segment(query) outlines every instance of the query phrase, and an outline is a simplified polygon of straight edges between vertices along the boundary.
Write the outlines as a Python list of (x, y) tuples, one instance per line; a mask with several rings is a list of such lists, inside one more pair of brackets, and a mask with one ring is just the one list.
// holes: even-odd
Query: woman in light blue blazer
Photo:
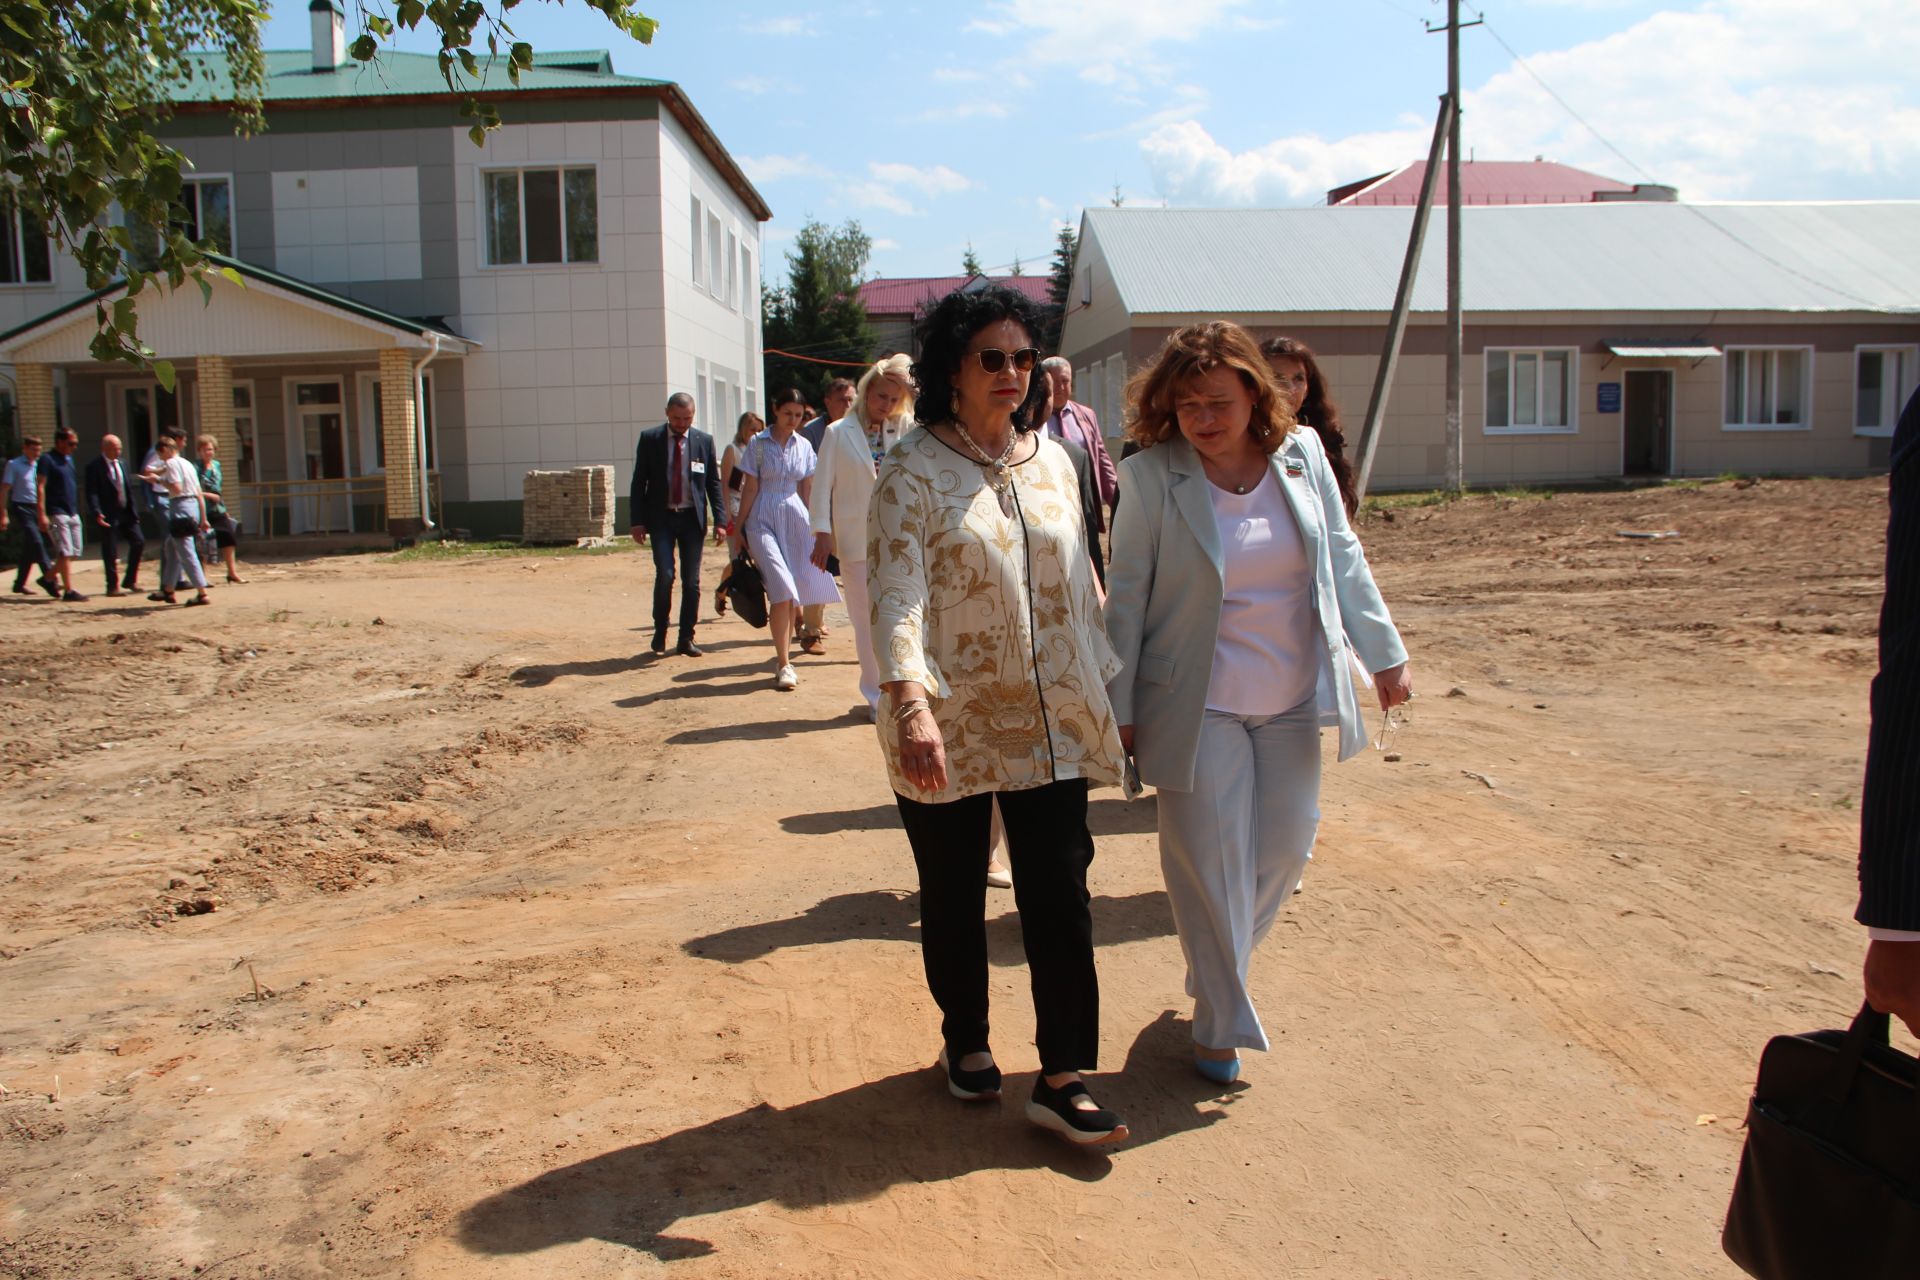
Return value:
[(1160, 857), (1194, 999), (1195, 1067), (1219, 1084), (1238, 1078), (1238, 1049), (1269, 1045), (1247, 987), (1250, 956), (1301, 878), (1317, 832), (1321, 725), (1338, 725), (1342, 761), (1365, 748), (1367, 733), (1356, 685), (1355, 663), (1372, 677), (1381, 707), (1389, 709), (1411, 695), (1406, 651), (1380, 597), (1318, 434), (1297, 427), (1253, 338), (1237, 325), (1216, 322), (1182, 328), (1130, 385), (1131, 436), (1143, 449), (1121, 463), (1123, 502), (1116, 516), (1104, 620), (1125, 669), (1109, 684), (1110, 699), (1142, 783), (1158, 788)]

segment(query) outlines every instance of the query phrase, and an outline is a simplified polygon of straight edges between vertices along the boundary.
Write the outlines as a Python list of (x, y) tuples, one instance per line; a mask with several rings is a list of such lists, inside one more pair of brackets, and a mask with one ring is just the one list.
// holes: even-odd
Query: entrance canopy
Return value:
[[(172, 290), (150, 286), (138, 296), (140, 337), (163, 359), (178, 360), (213, 355), (229, 358), (337, 354), (388, 348), (438, 349), (446, 355), (464, 355), (480, 345), (456, 334), (436, 320), (401, 317), (325, 289), (236, 259), (207, 255), (216, 266), (230, 268), (244, 281), (240, 286), (221, 275), (208, 275), (214, 293), (208, 301), (195, 286)], [(89, 345), (97, 329), (94, 306), (124, 296), (124, 283), (113, 284), (0, 335), (0, 363), (61, 365), (93, 362)]]
[(1623, 358), (1674, 358), (1698, 361), (1723, 356), (1722, 350), (1717, 346), (1664, 342), (1653, 340), (1642, 341), (1628, 340), (1612, 340), (1605, 343), (1605, 349), (1613, 355)]

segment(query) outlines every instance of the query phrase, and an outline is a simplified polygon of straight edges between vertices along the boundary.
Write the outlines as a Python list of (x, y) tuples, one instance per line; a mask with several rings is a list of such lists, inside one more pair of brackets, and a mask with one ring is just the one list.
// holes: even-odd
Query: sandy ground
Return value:
[[(0, 1275), (11, 1277), (927, 1276), (1732, 1277), (1716, 1247), (1755, 1059), (1768, 1034), (1843, 1024), (1858, 1000), (1853, 855), (1884, 518), (1884, 482), (1803, 481), (1471, 502), (1372, 516), (1364, 535), (1412, 649), (1420, 696), (1394, 746), (1330, 771), (1317, 859), (1255, 968), (1274, 1048), (1222, 1091), (1189, 1069), (1181, 963), (1156, 865), (1153, 803), (1096, 793), (1095, 917), (1103, 988), (1103, 1098), (1127, 1115), (1136, 1138), (1102, 1155), (1074, 1152), (1023, 1121), (1032, 1026), (1010, 894), (990, 898), (998, 1051), (1011, 1076), (1005, 1103), (963, 1108), (935, 1076), (936, 1020), (920, 977), (912, 869), (857, 696), (845, 622), (790, 696), (772, 690), (765, 639), (732, 618), (703, 627), (704, 660), (646, 655), (651, 566), (644, 555), (406, 563), (366, 556), (267, 566), (205, 610), (12, 600), (0, 613), (0, 757), (8, 778), (0, 866)], [(1619, 529), (1679, 531), (1665, 541), (1626, 541)]]

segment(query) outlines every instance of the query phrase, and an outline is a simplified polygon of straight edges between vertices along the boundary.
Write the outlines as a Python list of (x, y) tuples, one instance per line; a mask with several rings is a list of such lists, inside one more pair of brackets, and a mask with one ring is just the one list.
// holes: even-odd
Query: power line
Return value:
[[(1488, 34), (1511, 56), (1515, 64), (1560, 106), (1564, 111), (1602, 145), (1650, 183), (1659, 184), (1660, 180), (1607, 138), (1542, 78), (1469, 0), (1462, 0), (1463, 5), (1477, 15)], [(1702, 207), (1682, 200), (1680, 205), (1741, 247), (1773, 266), (1819, 288), (1874, 309), (1882, 308), (1882, 302), (1866, 298), (1811, 275), (1771, 255), (1712, 217)]]

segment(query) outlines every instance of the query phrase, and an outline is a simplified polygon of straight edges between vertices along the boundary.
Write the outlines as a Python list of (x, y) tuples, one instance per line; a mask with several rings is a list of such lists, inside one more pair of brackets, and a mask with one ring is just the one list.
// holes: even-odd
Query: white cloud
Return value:
[(792, 178), (803, 177), (811, 178), (828, 176), (829, 171), (809, 158), (804, 152), (793, 156), (770, 155), (757, 157), (749, 156), (737, 157), (741, 167), (755, 184), (770, 183)]
[[(1920, 63), (1920, 27), (1912, 22), (1910, 0), (1859, 0), (1822, 9), (1816, 22), (1788, 0), (1712, 0), (1691, 11), (1658, 13), (1614, 35), (1566, 50), (1527, 55), (1527, 66), (1655, 180), (1678, 186), (1688, 199), (1911, 196), (1920, 184), (1920, 98), (1911, 69)], [(1160, 192), (1178, 203), (1305, 203), (1341, 183), (1396, 168), (1426, 154), (1432, 121), (1408, 116), (1386, 129), (1334, 138), (1298, 133), (1235, 153), (1192, 119), (1163, 122), (1139, 144)], [(1522, 68), (1514, 64), (1465, 96), (1464, 142), (1480, 158), (1511, 160), (1539, 155), (1626, 181), (1648, 181), (1578, 123)]]
[(1078, 75), (1092, 83), (1121, 87), (1157, 77), (1165, 71), (1156, 52), (1164, 46), (1191, 42), (1211, 32), (1249, 6), (1249, 0), (998, 0), (986, 6), (989, 16), (972, 22), (967, 29), (993, 35), (1022, 35), (1021, 60), (1075, 67)]
[(982, 79), (982, 72), (968, 68), (937, 68), (932, 73), (932, 79), (937, 82), (946, 83), (973, 83)]
[(873, 239), (871, 246), (872, 250), (876, 252), (896, 250), (902, 247), (900, 242), (885, 237)]
[(759, 76), (746, 76), (728, 82), (728, 87), (740, 92), (752, 95), (761, 95), (770, 91), (773, 87), (771, 82)]
[(1010, 113), (1010, 108), (1005, 102), (989, 99), (979, 99), (928, 109), (914, 118), (920, 123), (949, 123), (974, 118), (1005, 119)]
[(914, 195), (932, 198), (969, 189), (973, 184), (964, 176), (944, 165), (920, 166), (894, 162), (869, 162), (868, 167), (869, 178), (848, 183), (841, 192), (845, 200), (855, 207), (872, 208), (907, 216), (916, 216), (925, 212), (908, 197)]
[(767, 19), (742, 23), (739, 28), (742, 32), (754, 35), (777, 36), (810, 36), (816, 34), (813, 15), (808, 14)]

